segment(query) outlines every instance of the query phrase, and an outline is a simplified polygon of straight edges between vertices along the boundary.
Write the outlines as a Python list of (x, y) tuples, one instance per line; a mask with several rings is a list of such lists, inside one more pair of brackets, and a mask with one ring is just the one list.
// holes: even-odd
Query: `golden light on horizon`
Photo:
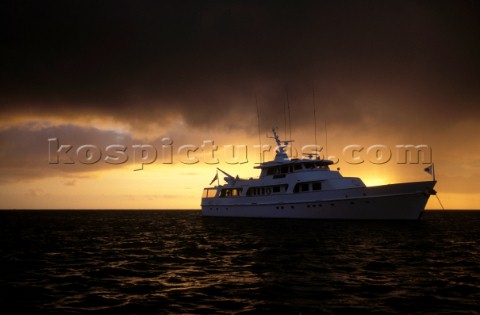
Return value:
[[(95, 121), (100, 124), (93, 128), (85, 121), (66, 125), (63, 121), (54, 120), (50, 121), (25, 121), (14, 129), (6, 124), (3, 129), (36, 136), (30, 144), (38, 150), (25, 161), (33, 166), (32, 173), (42, 172), (43, 176), (29, 178), (27, 169), (18, 164), (17, 169), (26, 172), (23, 178), (1, 183), (2, 208), (49, 209), (199, 209), (202, 188), (208, 186), (218, 167), (232, 175), (244, 178), (257, 177), (260, 171), (254, 168), (260, 161), (257, 134), (233, 130), (224, 133), (214, 129), (208, 130), (190, 127), (181, 120), (169, 126), (176, 126), (170, 133), (153, 135), (147, 137), (135, 138), (129, 129), (108, 119)], [(334, 129), (331, 133), (329, 155), (337, 156), (339, 163), (331, 166), (332, 171), (338, 168), (343, 176), (361, 178), (368, 187), (401, 182), (431, 180), (430, 176), (423, 171), (426, 161), (420, 160), (405, 164), (397, 163), (393, 137), (383, 137), (393, 159), (378, 164), (375, 156), (368, 153), (368, 148), (376, 145), (381, 138), (370, 132), (357, 136)], [(462, 182), (462, 175), (474, 179), (469, 174), (477, 168), (472, 155), (454, 180), (446, 175), (450, 165), (441, 159), (437, 165), (439, 183), (436, 188), (448, 209), (476, 208), (479, 194), (472, 188), (465, 193), (452, 191), (456, 183)], [(80, 163), (52, 165), (48, 163), (49, 140), (51, 136), (59, 137), (58, 146), (73, 142), (72, 157), (78, 159), (75, 152), (82, 144), (95, 143), (104, 156), (94, 165)], [(126, 163), (115, 165), (105, 164), (106, 149), (110, 144), (123, 145), (130, 158)], [(309, 127), (293, 134), (295, 141), (294, 157), (300, 158), (304, 146), (311, 146), (314, 138)], [(134, 146), (150, 146), (157, 154), (154, 161), (147, 160), (141, 171), (142, 158), (138, 157), (135, 163), (133, 155), (143, 153), (135, 151)], [(355, 153), (355, 158), (362, 158), (361, 163), (356, 163), (352, 157), (342, 156), (342, 145), (350, 143), (351, 138), (363, 149)], [(273, 159), (275, 148), (273, 140), (262, 135), (261, 143), (270, 149), (264, 152), (264, 162)], [(440, 209), (438, 202), (430, 198), (427, 208)], [(220, 183), (223, 184), (223, 176), (220, 172)], [(289, 134), (280, 130), (281, 135)], [(37, 164), (31, 164), (34, 158)], [(473, 125), (468, 124), (469, 131)]]

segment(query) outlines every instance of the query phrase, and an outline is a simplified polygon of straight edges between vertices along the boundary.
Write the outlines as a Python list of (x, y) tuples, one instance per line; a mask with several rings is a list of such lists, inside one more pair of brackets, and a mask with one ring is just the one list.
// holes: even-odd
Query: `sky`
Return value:
[[(270, 129), (276, 127), (281, 138), (294, 138), (293, 147), (300, 157), (304, 145), (319, 145), (324, 158), (334, 159), (343, 176), (359, 176), (369, 185), (432, 179), (423, 169), (434, 163), (438, 195), (446, 209), (480, 209), (480, 2), (474, 1), (114, 1), (6, 1), (1, 4), (0, 17), (2, 45), (0, 52), (0, 209), (199, 209), (202, 189), (208, 186), (219, 167), (229, 173), (243, 177), (258, 176), (254, 167), (260, 160), (260, 144), (265, 146), (265, 159), (273, 158), (274, 144)], [(421, 147), (419, 156), (405, 156), (402, 145)], [(426, 208), (440, 209), (439, 201), (432, 197)]]

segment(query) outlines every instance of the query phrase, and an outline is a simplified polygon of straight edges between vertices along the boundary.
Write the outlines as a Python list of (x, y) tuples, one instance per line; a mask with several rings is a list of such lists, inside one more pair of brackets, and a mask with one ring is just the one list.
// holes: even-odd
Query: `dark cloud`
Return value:
[(407, 121), (435, 110), (437, 123), (452, 119), (468, 119), (479, 113), (480, 33), (480, 9), (477, 1), (401, 1), (307, 1), (303, 2), (243, 1), (222, 2), (106, 1), (6, 1), (0, 14), (2, 37), (0, 87), (1, 116), (28, 114), (36, 116), (74, 118), (83, 115), (110, 116), (137, 126), (179, 114), (191, 125), (208, 127), (217, 124), (238, 124), (238, 117), (248, 120), (255, 117), (255, 93), (263, 115), (272, 120), (281, 121), (287, 92), (296, 116), (291, 121), (299, 127), (311, 116), (312, 91), (315, 87), (317, 103), (333, 122), (348, 124), (366, 116), (385, 121), (387, 125), (398, 120)]
[[(50, 177), (56, 177), (63, 178), (62, 183), (67, 186), (75, 186), (77, 179), (94, 176), (100, 171), (106, 171), (119, 170), (131, 173), (142, 168), (143, 163), (147, 170), (151, 165), (177, 165), (187, 160), (186, 151), (178, 153), (180, 148), (185, 145), (198, 147), (196, 155), (199, 159), (203, 158), (201, 147), (204, 139), (199, 135), (194, 136), (179, 132), (162, 135), (149, 139), (137, 138), (127, 131), (119, 129), (101, 129), (90, 126), (82, 126), (70, 124), (50, 125), (40, 122), (32, 122), (0, 129), (0, 185), (6, 182), (28, 181)], [(111, 146), (116, 148), (107, 149)]]
[[(128, 146), (131, 151), (131, 145), (135, 142), (130, 135), (110, 130), (102, 130), (92, 127), (83, 127), (71, 125), (49, 126), (40, 126), (33, 124), (28, 124), (5, 129), (0, 131), (0, 144), (2, 148), (0, 152), (0, 182), (8, 181), (29, 180), (47, 177), (63, 176), (68, 178), (83, 177), (100, 170), (106, 170), (120, 167), (121, 165), (110, 164), (103, 162), (106, 146), (113, 144)], [(101, 160), (97, 163), (87, 164), (81, 162), (75, 151), (82, 145), (95, 145), (103, 155)], [(69, 152), (56, 154), (61, 145), (71, 145)], [(73, 185), (75, 181), (66, 181), (65, 185)], [(58, 139), (50, 144), (49, 139)]]

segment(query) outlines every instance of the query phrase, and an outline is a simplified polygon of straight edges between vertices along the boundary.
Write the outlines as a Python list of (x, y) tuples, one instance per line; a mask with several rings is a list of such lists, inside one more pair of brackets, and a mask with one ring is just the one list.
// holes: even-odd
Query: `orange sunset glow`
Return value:
[[(394, 4), (358, 2), (349, 7), (334, 3), (297, 4), (294, 10), (283, 4), (226, 3), (210, 6), (203, 4), (184, 6), (153, 2), (136, 7), (135, 2), (120, 2), (111, 10), (105, 10), (100, 2), (90, 7), (61, 5), (49, 7), (39, 2), (31, 7), (7, 7), (2, 14), (4, 23), (0, 96), (0, 209), (199, 209), (202, 189), (208, 186), (219, 168), (231, 174), (246, 178), (258, 176), (258, 170), (252, 169), (259, 161), (258, 144), (272, 146), (264, 158), (273, 158), (275, 142), (266, 136), (275, 126), (282, 137), (292, 138), (299, 158), (302, 146), (318, 144), (324, 157), (337, 159), (334, 165), (345, 176), (361, 177), (368, 186), (401, 182), (431, 180), (431, 176), (423, 170), (434, 162), (438, 196), (446, 209), (480, 209), (480, 80), (480, 20), (477, 2), (461, 1), (435, 3), (399, 2)], [(404, 145), (423, 146), (429, 150), (403, 160), (403, 153), (397, 149)], [(375, 156), (370, 147), (379, 145), (392, 155), (388, 158)], [(441, 209), (440, 201), (431, 197), (426, 209)], [(245, 147), (233, 154), (230, 146)], [(344, 149), (353, 145), (360, 149), (354, 152)]]

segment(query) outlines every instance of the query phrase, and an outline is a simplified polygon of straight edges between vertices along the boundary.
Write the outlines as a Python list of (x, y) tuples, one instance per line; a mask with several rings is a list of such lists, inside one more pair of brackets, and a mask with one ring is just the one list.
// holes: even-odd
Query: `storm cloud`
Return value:
[(264, 118), (281, 121), (287, 96), (294, 112), (293, 124), (300, 129), (306, 119), (310, 119), (313, 94), (317, 105), (333, 124), (347, 125), (363, 119), (378, 121), (387, 125), (397, 121), (408, 122), (431, 113), (431, 125), (454, 120), (467, 120), (479, 114), (480, 32), (480, 9), (477, 1), (315, 1), (295, 2), (249, 1), (215, 2), (185, 1), (178, 2), (148, 1), (8, 1), (2, 5), (1, 22), (2, 37), (0, 87), (1, 118), (4, 122), (22, 115), (47, 118), (56, 117), (74, 120), (80, 117), (103, 116), (127, 123), (135, 128), (180, 116), (189, 126), (204, 128), (235, 123), (237, 128), (248, 128), (247, 123), (238, 124), (238, 114), (247, 121), (255, 117), (255, 95)]

